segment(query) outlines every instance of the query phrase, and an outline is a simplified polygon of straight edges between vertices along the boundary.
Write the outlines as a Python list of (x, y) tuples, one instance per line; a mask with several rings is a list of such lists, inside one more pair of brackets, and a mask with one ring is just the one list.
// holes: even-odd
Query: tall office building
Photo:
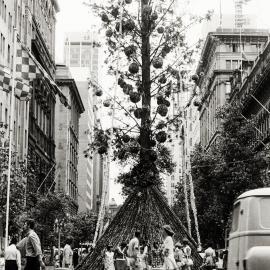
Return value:
[(207, 148), (210, 144), (214, 143), (218, 135), (219, 123), (215, 116), (217, 108), (225, 104), (229, 96), (231, 89), (231, 85), (230, 81), (235, 70), (245, 68), (242, 64), (244, 60), (248, 60), (248, 64), (246, 68), (250, 68), (269, 38), (269, 34), (268, 31), (249, 29), (242, 29), (240, 34), (239, 29), (219, 29), (215, 32), (210, 32), (207, 37), (202, 52), (198, 67), (196, 72), (198, 76), (198, 86), (201, 92), (201, 102), (198, 108), (200, 115), (200, 139), (202, 146)]
[(97, 211), (101, 198), (103, 183), (103, 158), (97, 154), (89, 155), (86, 151), (92, 141), (93, 137), (94, 126), (99, 124), (97, 101), (92, 88), (89, 83), (89, 79), (98, 82), (99, 66), (99, 49), (96, 45), (98, 41), (98, 33), (94, 30), (82, 33), (70, 33), (66, 34), (65, 42), (64, 59), (65, 63), (70, 69), (71, 73), (75, 80), (85, 108), (85, 112), (81, 115), (79, 131), (78, 176), (78, 194), (79, 212), (92, 210)]
[(169, 138), (167, 143), (167, 147), (171, 150), (172, 159), (175, 165), (174, 172), (166, 177), (165, 186), (166, 192), (166, 196), (170, 205), (172, 205), (174, 201), (176, 193), (176, 188), (179, 183), (181, 183), (183, 177), (184, 151), (184, 142), (185, 144), (184, 138), (182, 134), (184, 126), (185, 121), (185, 117), (184, 112), (185, 112), (185, 108), (189, 100), (190, 94), (187, 87), (184, 87), (183, 83), (180, 83), (180, 88), (178, 92), (172, 94), (171, 102), (170, 113), (172, 117), (181, 116), (176, 118), (180, 121), (178, 126), (174, 126), (168, 130)]

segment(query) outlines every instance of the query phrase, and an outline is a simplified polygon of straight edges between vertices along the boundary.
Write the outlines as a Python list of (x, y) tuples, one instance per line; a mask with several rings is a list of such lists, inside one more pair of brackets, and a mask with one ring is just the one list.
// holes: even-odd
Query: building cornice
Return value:
[(79, 106), (79, 113), (82, 114), (85, 110), (82, 100), (77, 87), (75, 80), (71, 78), (56, 78), (56, 82), (59, 86), (63, 86), (66, 85), (70, 86), (71, 91), (73, 92), (75, 96)]

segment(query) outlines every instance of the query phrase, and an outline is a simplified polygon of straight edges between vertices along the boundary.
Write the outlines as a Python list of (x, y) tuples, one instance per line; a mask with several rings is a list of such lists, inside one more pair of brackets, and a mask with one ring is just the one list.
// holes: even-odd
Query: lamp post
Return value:
[[(3, 177), (3, 172), (6, 170), (7, 166), (7, 162), (6, 157), (8, 150), (9, 145), (9, 141), (7, 137), (6, 139), (6, 136), (8, 132), (8, 124), (3, 122), (0, 122), (0, 164), (1, 168), (0, 169), (0, 178)], [(4, 235), (3, 224), (4, 217), (2, 213), (0, 213), (0, 242), (2, 247), (2, 240)]]
[(61, 246), (61, 233), (60, 228), (62, 224), (61, 221), (56, 218), (55, 220), (56, 232), (57, 234), (58, 232), (58, 252), (59, 264), (60, 262)]

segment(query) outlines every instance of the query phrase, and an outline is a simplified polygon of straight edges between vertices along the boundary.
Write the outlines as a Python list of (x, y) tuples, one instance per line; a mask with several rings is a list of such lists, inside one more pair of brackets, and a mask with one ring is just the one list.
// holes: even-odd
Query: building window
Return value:
[(232, 69), (234, 70), (239, 68), (238, 61), (239, 60), (232, 60)]
[(226, 60), (226, 70), (230, 70), (231, 68), (231, 60)]
[(232, 44), (232, 52), (239, 52), (239, 44)]
[(8, 45), (7, 59), (7, 63), (10, 64), (10, 45)]

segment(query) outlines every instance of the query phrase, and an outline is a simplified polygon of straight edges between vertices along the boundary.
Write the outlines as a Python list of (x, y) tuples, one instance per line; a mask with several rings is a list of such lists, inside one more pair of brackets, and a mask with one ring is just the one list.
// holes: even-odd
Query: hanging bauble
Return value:
[(199, 79), (199, 76), (197, 74), (193, 74), (195, 75), (192, 75), (191, 79), (196, 83)]
[(124, 49), (125, 56), (126, 55), (128, 57), (129, 57), (136, 52), (136, 46), (132, 45), (129, 46)]
[(130, 101), (134, 103), (138, 103), (141, 99), (141, 97), (139, 93), (137, 92), (130, 92), (129, 97), (130, 95)]
[(126, 84), (123, 88), (123, 92), (128, 95), (130, 94), (131, 91), (132, 93), (133, 87), (133, 86), (129, 84)]
[(140, 119), (142, 116), (142, 109), (141, 108), (137, 108), (134, 112), (134, 116), (138, 119)]
[(130, 152), (134, 154), (137, 154), (139, 151), (139, 147), (137, 146), (131, 146), (129, 149)]
[(153, 64), (154, 68), (158, 69), (161, 68), (162, 68), (163, 64), (163, 59), (160, 57), (155, 57), (157, 58), (153, 59)]
[(167, 79), (165, 74), (163, 74), (159, 79), (159, 83), (164, 84), (167, 82)]
[(159, 121), (159, 122), (156, 127), (156, 129), (162, 129), (166, 127), (166, 123), (163, 121)]
[(171, 49), (166, 43), (162, 49), (164, 52), (169, 53), (170, 53)]
[(116, 6), (115, 8), (113, 8), (111, 12), (112, 16), (116, 18), (119, 14), (119, 10)]
[(166, 132), (165, 131), (161, 131), (156, 134), (156, 138), (158, 142), (163, 143), (166, 141), (167, 137)]
[(124, 134), (122, 138), (124, 143), (128, 143), (130, 140), (130, 136), (126, 134), (125, 135)]
[(193, 105), (197, 107), (201, 105), (200, 99), (199, 101), (197, 98), (196, 98), (193, 103)]
[(132, 2), (132, 0), (125, 0), (126, 5), (127, 4), (131, 4)]
[(170, 107), (170, 101), (169, 101), (165, 99), (164, 101), (164, 105), (167, 105), (165, 106)]
[(150, 145), (151, 147), (155, 147), (156, 145), (156, 141), (153, 139), (150, 140)]
[(139, 69), (139, 67), (137, 63), (134, 62), (130, 64), (129, 68), (129, 72), (133, 74), (134, 74), (138, 73)]
[(98, 149), (98, 153), (101, 155), (106, 153), (107, 149), (105, 146), (100, 146)]
[(162, 104), (158, 106), (157, 109), (157, 114), (158, 112), (161, 116), (165, 117), (167, 115), (168, 111), (168, 109), (166, 105)]
[(154, 21), (158, 19), (158, 15), (156, 11), (154, 11), (151, 15), (151, 19)]
[(105, 107), (109, 107), (110, 105), (110, 100), (105, 100), (103, 103), (104, 108)]
[(157, 104), (159, 105), (164, 103), (164, 97), (160, 95), (158, 96), (157, 97)]
[(109, 19), (106, 13), (102, 13), (101, 18), (103, 22), (108, 22), (109, 20)]
[(150, 150), (149, 153), (149, 159), (152, 161), (156, 161), (158, 156), (157, 155), (156, 151), (152, 150)]
[(113, 33), (114, 32), (110, 29), (109, 28), (106, 32), (106, 36), (108, 37), (112, 37)]
[(135, 27), (135, 23), (132, 19), (128, 19), (125, 23), (125, 30), (130, 31), (132, 31)]
[(96, 90), (96, 93), (95, 91), (96, 96), (102, 96), (103, 93), (102, 90), (98, 90), (100, 89)]
[(160, 34), (164, 33), (164, 27), (161, 26), (157, 28), (157, 32)]
[(118, 157), (120, 160), (124, 159), (126, 152), (124, 149), (121, 149), (118, 153)]

